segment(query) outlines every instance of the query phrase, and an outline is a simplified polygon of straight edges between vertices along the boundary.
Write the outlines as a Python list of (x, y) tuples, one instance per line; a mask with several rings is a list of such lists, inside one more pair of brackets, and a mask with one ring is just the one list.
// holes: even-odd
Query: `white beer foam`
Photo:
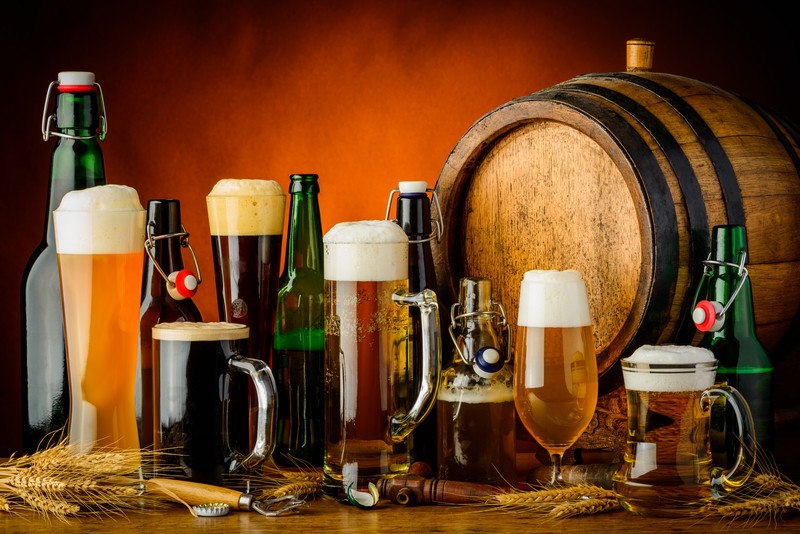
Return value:
[[(672, 345), (645, 345), (640, 347), (628, 358), (622, 360), (623, 362), (650, 365), (685, 365), (690, 367), (682, 372), (663, 369), (626, 369), (623, 365), (623, 376), (626, 388), (638, 391), (665, 392), (701, 391), (713, 386), (717, 370), (712, 366), (706, 365), (715, 361), (715, 357), (711, 351), (700, 347)], [(706, 364), (692, 370), (691, 365)]]
[(204, 341), (227, 340), (245, 339), (249, 337), (249, 329), (246, 325), (223, 322), (187, 322), (159, 323), (152, 328), (152, 339), (176, 341)]
[(494, 385), (496, 386), (489, 386), (466, 388), (440, 388), (437, 397), (438, 401), (449, 402), (461, 402), (471, 404), (513, 402), (513, 389), (503, 386)]
[(518, 320), (518, 325), (551, 328), (557, 327), (566, 328), (592, 326), (585, 285), (579, 272), (574, 270), (533, 270), (525, 273), (521, 285)]
[(326, 280), (345, 281), (379, 281), (402, 280), (408, 278), (408, 237), (398, 225), (393, 222), (385, 220), (366, 220), (360, 221), (338, 223), (326, 233), (323, 239), (324, 245), (324, 276)]
[(223, 179), (218, 181), (206, 197), (209, 219), (210, 234), (214, 236), (242, 236), (281, 235), (283, 231), (285, 212), (286, 196), (277, 181), (258, 179)]
[(124, 185), (110, 184), (69, 192), (64, 196), (59, 206), (54, 212), (56, 247), (59, 254), (119, 254), (143, 251), (145, 219), (145, 213), (135, 189)]

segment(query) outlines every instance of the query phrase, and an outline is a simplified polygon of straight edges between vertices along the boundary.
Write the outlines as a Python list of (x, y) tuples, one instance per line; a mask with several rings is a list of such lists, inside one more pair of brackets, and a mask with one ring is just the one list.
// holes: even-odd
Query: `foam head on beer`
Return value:
[(223, 322), (199, 322), (181, 321), (183, 322), (159, 323), (153, 327), (153, 339), (169, 341), (207, 341), (228, 340), (247, 339), (249, 335), (249, 329), (246, 325)]
[(387, 281), (408, 279), (408, 237), (399, 225), (387, 220), (366, 220), (361, 221), (338, 223), (324, 235), (324, 275), (327, 280), (344, 281)]
[(574, 270), (533, 270), (525, 273), (522, 281), (519, 304), (518, 325), (545, 328), (568, 328), (592, 326), (585, 285), (579, 272)]
[(68, 192), (63, 198), (59, 206), (54, 212), (57, 251), (61, 254), (117, 254), (142, 251), (144, 232), (144, 210), (135, 189), (124, 185), (111, 184), (92, 187), (87, 189)]
[(281, 187), (276, 181), (260, 179), (223, 179), (218, 181), (206, 197), (209, 216), (210, 233), (215, 236), (244, 235), (281, 235), (283, 231), (285, 212), (286, 196)]
[[(716, 361), (712, 352), (702, 347), (674, 345), (645, 345), (640, 347), (629, 357), (623, 360), (626, 364), (643, 364), (635, 367), (623, 366), (625, 388), (638, 391), (665, 392), (700, 391), (711, 387), (714, 383), (717, 368), (711, 364)], [(647, 368), (651, 365), (666, 365), (675, 366), (671, 369), (663, 368)]]

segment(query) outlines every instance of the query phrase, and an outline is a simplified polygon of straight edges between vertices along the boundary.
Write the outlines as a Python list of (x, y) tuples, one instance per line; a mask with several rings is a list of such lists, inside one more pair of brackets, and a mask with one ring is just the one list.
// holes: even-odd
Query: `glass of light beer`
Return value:
[(598, 394), (598, 378), (592, 326), (585, 285), (579, 273), (573, 270), (559, 271), (532, 270), (525, 273), (521, 286), (515, 356), (514, 401), (521, 421), (528, 431), (550, 454), (553, 466), (550, 485), (562, 484), (561, 457), (587, 427), (594, 413)]
[(88, 452), (96, 447), (106, 449), (140, 449), (135, 414), (134, 393), (138, 339), (138, 318), (143, 264), (145, 212), (134, 189), (120, 185), (105, 185), (67, 193), (54, 213), (55, 234), (62, 294), (70, 390), (69, 442), (82, 452)]
[[(623, 464), (614, 477), (614, 486), (624, 509), (643, 515), (680, 517), (709, 497), (721, 497), (741, 486), (749, 476), (754, 466), (755, 437), (753, 420), (746, 402), (738, 391), (726, 385), (715, 385), (717, 362), (710, 351), (699, 347), (666, 345), (658, 346), (647, 345), (637, 349), (632, 356), (621, 361), (627, 399), (628, 421), (628, 439)], [(709, 441), (710, 410), (713, 402), (724, 401), (730, 405), (738, 425), (734, 430), (740, 445), (736, 463), (727, 471), (713, 467)]]
[[(367, 492), (370, 484), (388, 476), (406, 473), (410, 462), (406, 438), (416, 425), (428, 414), (436, 399), (441, 365), (438, 306), (435, 293), (429, 290), (408, 295), (408, 238), (401, 228), (390, 221), (359, 221), (336, 224), (324, 237), (325, 389), (325, 445), (323, 489), (326, 494), (345, 500), (356, 492)], [(413, 358), (420, 358), (422, 377), (420, 391), (410, 391)], [(421, 332), (412, 333), (408, 305), (419, 307)], [(414, 334), (422, 337), (422, 354), (413, 354), (410, 336)]]

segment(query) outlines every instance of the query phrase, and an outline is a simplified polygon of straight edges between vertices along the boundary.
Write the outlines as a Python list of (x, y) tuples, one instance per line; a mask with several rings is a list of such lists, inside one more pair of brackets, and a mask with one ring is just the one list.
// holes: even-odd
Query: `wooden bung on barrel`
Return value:
[(644, 344), (674, 343), (689, 344), (699, 340), (689, 312), (709, 249), (711, 227), (722, 224), (744, 224), (748, 230), (749, 260), (758, 337), (773, 352), (797, 315), (800, 293), (800, 133), (784, 118), (713, 85), (675, 75), (651, 72), (654, 44), (640, 39), (628, 42), (628, 72), (587, 74), (506, 103), (479, 119), (453, 148), (435, 185), (445, 219), (444, 235), (434, 252), (444, 306), (451, 304), (458, 279), (466, 275), (490, 278), (511, 324), (515, 326), (522, 275), (529, 269), (577, 269), (585, 278), (593, 319), (601, 386), (600, 415), (576, 446), (614, 446), (620, 451), (625, 439), (624, 404), (620, 399), (621, 374), (617, 360)]

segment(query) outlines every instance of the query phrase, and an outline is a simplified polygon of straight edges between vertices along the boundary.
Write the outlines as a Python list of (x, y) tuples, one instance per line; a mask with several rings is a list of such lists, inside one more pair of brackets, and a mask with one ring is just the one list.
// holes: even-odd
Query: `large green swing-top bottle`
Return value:
[[(774, 414), (772, 404), (772, 381), (773, 367), (769, 356), (756, 335), (751, 285), (746, 266), (748, 258), (748, 245), (745, 227), (737, 225), (715, 226), (712, 233), (711, 256), (704, 262), (705, 272), (704, 277), (698, 289), (695, 301), (704, 296), (706, 300), (698, 302), (693, 312), (693, 318), (699, 330), (706, 332), (699, 344), (711, 350), (718, 361), (717, 382), (726, 382), (741, 392), (750, 407), (756, 427), (757, 442), (762, 453), (771, 453)], [(737, 439), (729, 437), (724, 447), (726, 451), (724, 461), (721, 452), (714, 451), (719, 465), (733, 465), (738, 447)], [(712, 441), (719, 442), (724, 432), (717, 434), (712, 427)], [(735, 424), (730, 413), (725, 418), (727, 424)], [(712, 449), (722, 450), (722, 446), (716, 447), (712, 445)], [(736, 436), (735, 429), (727, 436)]]
[[(104, 138), (106, 127), (104, 104), (99, 84), (95, 83), (94, 74), (89, 72), (61, 72), (48, 89), (43, 116), (42, 131), (45, 141), (52, 136), (58, 137), (52, 152), (48, 197), (42, 241), (33, 253), (24, 271), (21, 287), (21, 332), (22, 424), (23, 450), (28, 453), (33, 452), (41, 445), (58, 438), (69, 414), (69, 397), (61, 299), (52, 213), (67, 192), (105, 184), (104, 163), (99, 141)], [(51, 97), (55, 93), (55, 114), (50, 108)]]

